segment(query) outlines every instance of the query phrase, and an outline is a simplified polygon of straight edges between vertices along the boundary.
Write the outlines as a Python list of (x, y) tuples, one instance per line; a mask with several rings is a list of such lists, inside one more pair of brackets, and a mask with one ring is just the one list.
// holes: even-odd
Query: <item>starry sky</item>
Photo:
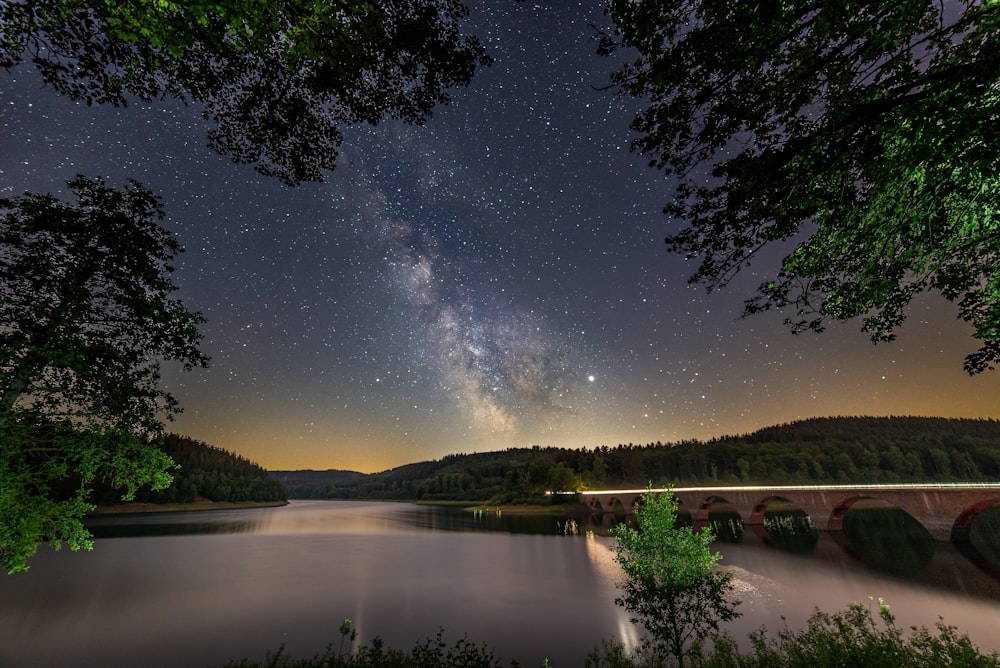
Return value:
[(467, 25), (496, 60), (422, 126), (388, 123), (347, 129), (337, 169), (322, 183), (290, 188), (207, 150), (199, 108), (169, 101), (118, 109), (77, 104), (45, 88), (29, 66), (0, 72), (0, 193), (61, 192), (76, 173), (104, 177), (117, 186), (134, 177), (162, 196), (169, 228), (186, 249), (173, 276), (185, 305), (206, 315), (203, 350), (212, 357), (211, 368), (187, 373), (167, 366), (163, 380), (185, 409), (167, 429), (237, 452), (270, 469), (333, 468), (371, 472), (447, 454), (536, 445), (578, 447), (710, 438), (809, 417), (839, 415), (915, 415), (1000, 418), (1000, 375), (969, 377), (961, 370), (962, 357), (978, 347), (950, 304), (934, 294), (917, 300), (895, 343), (872, 346), (857, 322), (832, 325), (824, 334), (792, 336), (775, 313), (740, 319), (743, 302), (778, 263), (784, 248), (765, 253), (729, 287), (709, 293), (685, 282), (695, 265), (667, 252), (662, 238), (680, 224), (662, 214), (672, 183), (629, 150), (629, 121), (640, 103), (603, 89), (617, 61), (597, 56), (594, 26), (607, 26), (600, 2), (474, 3)]

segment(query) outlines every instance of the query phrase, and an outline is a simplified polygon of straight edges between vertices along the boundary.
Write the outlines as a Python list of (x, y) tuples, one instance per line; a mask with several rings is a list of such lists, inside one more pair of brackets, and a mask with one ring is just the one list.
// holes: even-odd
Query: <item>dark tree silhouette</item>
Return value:
[(171, 459), (154, 446), (162, 428), (160, 417), (178, 411), (176, 400), (159, 386), (161, 361), (177, 361), (188, 369), (206, 365), (207, 357), (198, 350), (200, 317), (171, 297), (170, 262), (180, 249), (174, 238), (156, 222), (162, 215), (158, 199), (137, 182), (120, 191), (98, 179), (78, 177), (68, 183), (78, 202), (68, 205), (47, 194), (0, 199), (0, 507), (0, 559), (7, 570), (22, 570), (40, 541), (68, 542), (73, 549), (90, 546), (78, 518), (88, 509), (87, 498), (94, 480), (106, 480), (130, 498), (141, 484), (161, 488), (170, 483)]
[(76, 100), (124, 105), (130, 96), (147, 101), (169, 96), (204, 103), (203, 115), (212, 122), (208, 144), (215, 150), (289, 184), (322, 180), (324, 171), (334, 168), (343, 125), (397, 118), (409, 123), (423, 123), (435, 105), (449, 102), (448, 88), (469, 84), (477, 66), (490, 62), (476, 36), (463, 36), (458, 25), (468, 10), (459, 0), (382, 0), (375, 2), (312, 0), (207, 0), (122, 3), (99, 0), (34, 0), (0, 4), (0, 66), (11, 68), (24, 61), (33, 62), (49, 85)]

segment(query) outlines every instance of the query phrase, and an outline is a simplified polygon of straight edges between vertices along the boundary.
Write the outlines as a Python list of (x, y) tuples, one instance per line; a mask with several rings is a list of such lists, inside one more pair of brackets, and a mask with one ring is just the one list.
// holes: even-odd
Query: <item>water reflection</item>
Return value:
[[(613, 604), (619, 572), (603, 518), (469, 512), (401, 503), (293, 502), (288, 507), (135, 517), (95, 518), (89, 523), (113, 536), (143, 530), (144, 537), (100, 539), (90, 555), (42, 549), (28, 574), (0, 579), (0, 664), (8, 668), (72, 665), (212, 666), (246, 655), (257, 659), (286, 641), (292, 656), (310, 656), (336, 637), (336, 627), (346, 617), (353, 619), (366, 641), (379, 633), (389, 645), (407, 647), (445, 627), (450, 641), (464, 633), (497, 649), (499, 656), (537, 666), (545, 655), (559, 668), (582, 665), (586, 652), (606, 637), (634, 643), (637, 635), (626, 614)], [(994, 626), (1000, 615), (1000, 579), (971, 564), (954, 545), (937, 543), (926, 569), (909, 577), (887, 574), (862, 561), (827, 532), (820, 533), (807, 559), (781, 547), (796, 534), (779, 519), (770, 522), (773, 532), (748, 526), (738, 543), (718, 543), (723, 565), (735, 571), (745, 616), (728, 629), (738, 639), (763, 624), (772, 629), (803, 623), (815, 606), (832, 611), (874, 595), (887, 598), (902, 625), (933, 625), (939, 616), (967, 632), (985, 649), (1000, 649)], [(176, 529), (185, 535), (163, 535)]]
[[(969, 536), (977, 542), (958, 546), (934, 541), (918, 522), (898, 508), (851, 508), (844, 517), (844, 531), (828, 534), (827, 548), (818, 550), (820, 535), (811, 519), (800, 510), (784, 508), (765, 512), (764, 525), (745, 528), (737, 512), (722, 506), (709, 513), (709, 523), (719, 540), (719, 548), (741, 546), (809, 557), (848, 568), (866, 567), (891, 576), (906, 578), (930, 587), (968, 589), (969, 582), (987, 581), (971, 588), (994, 592), (1000, 577), (1000, 511), (990, 509), (974, 522)], [(609, 513), (568, 517), (555, 513), (521, 513), (491, 509), (476, 511), (452, 507), (426, 506), (404, 503), (340, 502), (295, 502), (288, 508), (276, 508), (93, 517), (86, 523), (97, 539), (224, 534), (381, 534), (417, 532), (464, 532), (580, 536), (590, 533), (608, 538), (615, 524), (629, 519)], [(689, 512), (678, 516), (678, 525), (692, 525)]]
[[(585, 546), (587, 554), (595, 571), (604, 582), (617, 583), (621, 578), (621, 572), (615, 559), (615, 554), (612, 543), (590, 532), (586, 536)], [(623, 616), (618, 619), (617, 629), (613, 636), (621, 641), (627, 651), (632, 652), (638, 648), (640, 637), (635, 626), (630, 623), (627, 616)], [(599, 642), (609, 636), (602, 638), (593, 638), (591, 645), (596, 647)]]
[(899, 508), (852, 508), (844, 515), (843, 532), (834, 534), (845, 550), (853, 554), (866, 564), (889, 574), (913, 578), (919, 577), (927, 572), (933, 560), (937, 543), (927, 530), (909, 514)]
[(987, 567), (1000, 572), (1000, 503), (983, 510), (974, 520), (969, 530), (969, 546)]
[[(471, 641), (488, 643), (503, 659), (537, 667), (546, 656), (557, 666), (580, 666), (588, 650), (600, 640), (630, 628), (626, 614), (614, 605), (614, 583), (595, 573), (582, 538), (556, 535), (556, 520), (549, 522), (549, 535), (516, 535), (501, 531), (465, 531), (462, 527), (484, 526), (469, 513), (401, 504), (373, 503), (304, 502), (277, 509), (240, 510), (247, 523), (204, 518), (217, 529), (242, 531), (98, 540), (93, 553), (55, 552), (44, 546), (26, 575), (0, 579), (0, 665), (9, 668), (84, 665), (167, 667), (223, 665), (227, 660), (247, 656), (257, 659), (286, 642), (290, 656), (311, 656), (337, 637), (337, 625), (348, 616), (366, 642), (379, 634), (389, 646), (408, 647), (445, 627), (449, 643), (467, 633)], [(188, 524), (187, 518), (146, 517), (160, 531)], [(127, 527), (141, 523), (140, 518), (107, 518), (96, 524)]]
[(517, 534), (578, 535), (585, 518), (566, 518), (562, 511), (521, 513), (492, 508), (475, 511), (458, 507), (419, 505), (409, 503), (353, 502), (333, 502), (338, 509), (352, 511), (343, 513), (315, 512), (302, 512), (303, 504), (311, 504), (314, 509), (328, 510), (331, 506), (322, 502), (293, 502), (298, 512), (283, 512), (279, 509), (241, 509), (204, 512), (182, 512), (96, 516), (88, 518), (85, 523), (95, 538), (113, 538), (180, 535), (257, 533), (265, 534), (346, 532), (369, 533), (390, 530), (421, 530), (459, 532), (497, 532)]
[(397, 514), (397, 520), (406, 526), (439, 531), (480, 532), (498, 532), (516, 534), (551, 535), (572, 535), (567, 529), (568, 520), (561, 511), (549, 513), (545, 512), (517, 513), (496, 508), (488, 508), (474, 511), (467, 509), (448, 507), (411, 505)]
[(806, 555), (812, 554), (815, 550), (819, 539), (819, 531), (812, 519), (807, 513), (798, 509), (783, 509), (779, 510), (768, 510), (763, 516), (763, 524), (760, 528), (760, 535), (766, 543), (791, 554)]
[[(518, 513), (494, 508), (474, 511), (455, 507), (427, 506), (405, 503), (336, 502), (293, 502), (292, 507), (90, 517), (85, 523), (97, 539), (220, 534), (324, 534), (332, 532), (357, 534), (418, 531), (469, 532), (575, 536), (591, 533), (608, 537), (616, 524), (630, 519), (610, 513), (567, 517), (559, 513)], [(843, 532), (829, 535), (838, 549), (837, 559), (847, 557), (884, 573), (920, 580), (932, 567), (936, 550), (944, 548), (963, 556), (988, 576), (1000, 577), (1000, 506), (994, 506), (977, 518), (970, 530), (970, 544), (958, 546), (937, 543), (919, 523), (903, 511), (891, 508), (851, 508), (845, 515)], [(749, 526), (759, 546), (797, 555), (813, 555), (826, 560), (830, 555), (816, 554), (819, 534), (813, 520), (799, 509), (784, 508), (765, 512), (763, 526)], [(745, 542), (745, 528), (737, 511), (720, 505), (709, 513), (709, 523), (721, 544), (737, 545)], [(682, 512), (678, 518), (678, 526), (692, 526), (690, 513)], [(332, 508), (350, 512), (328, 512)]]
[(744, 533), (744, 528), (743, 523), (738, 512), (734, 511), (727, 510), (723, 511), (714, 511), (709, 513), (709, 524), (717, 540), (723, 543), (733, 544), (737, 544), (742, 541)]
[[(763, 525), (750, 525), (748, 534), (737, 512), (723, 505), (712, 509), (708, 516), (708, 524), (718, 538), (718, 547), (724, 555), (735, 549), (761, 550), (776, 553), (802, 556), (828, 563), (847, 570), (868, 569), (933, 588), (964, 592), (976, 597), (1000, 598), (1000, 568), (977, 553), (974, 547), (935, 541), (922, 525), (902, 510), (890, 507), (870, 507), (852, 508), (845, 515), (843, 532), (819, 532), (813, 520), (800, 509), (788, 508), (769, 510), (764, 514)], [(1000, 521), (981, 522), (978, 517), (972, 528), (982, 542), (992, 546), (1000, 545)], [(598, 522), (602, 533), (607, 536), (611, 529), (607, 513)], [(678, 519), (678, 525), (690, 524), (690, 515), (682, 514)]]
[(99, 539), (138, 537), (194, 535), (207, 534), (221, 534), (254, 533), (259, 530), (261, 523), (258, 518), (251, 517), (243, 519), (224, 521), (171, 521), (147, 523), (134, 520), (123, 522), (107, 522), (95, 523), (87, 522), (87, 526), (94, 538)]

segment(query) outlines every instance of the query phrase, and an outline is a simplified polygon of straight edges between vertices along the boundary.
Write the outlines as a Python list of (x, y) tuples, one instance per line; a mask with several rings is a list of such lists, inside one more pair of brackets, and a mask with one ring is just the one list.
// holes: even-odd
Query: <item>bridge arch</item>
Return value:
[(620, 505), (623, 514), (628, 515), (634, 513), (634, 502), (631, 501), (628, 495), (615, 494), (609, 497), (605, 509), (605, 513), (616, 513)]
[(830, 531), (842, 531), (844, 517), (850, 508), (860, 501), (865, 500), (876, 500), (872, 496), (862, 495), (852, 495), (842, 500), (834, 506), (827, 520), (827, 529)]
[(794, 503), (794, 502), (782, 496), (774, 495), (769, 495), (759, 500), (754, 506), (751, 512), (750, 518), (748, 523), (752, 525), (764, 525), (764, 517), (771, 503), (777, 501), (779, 502)]
[(723, 503), (735, 507), (728, 499), (718, 494), (711, 494), (703, 499), (694, 513), (692, 513), (692, 520), (696, 523), (708, 523), (710, 520), (710, 514), (712, 506), (717, 503)]
[(956, 519), (951, 531), (951, 541), (957, 543), (969, 542), (969, 532), (972, 524), (976, 517), (988, 508), (994, 505), (1000, 504), (1000, 497), (989, 498), (972, 505), (962, 511)]

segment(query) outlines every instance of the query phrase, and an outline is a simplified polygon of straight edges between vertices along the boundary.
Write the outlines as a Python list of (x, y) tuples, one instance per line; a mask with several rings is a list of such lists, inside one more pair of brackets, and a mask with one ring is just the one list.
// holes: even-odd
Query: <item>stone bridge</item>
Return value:
[[(895, 484), (873, 485), (677, 487), (671, 489), (697, 525), (707, 523), (712, 504), (727, 504), (738, 513), (745, 525), (762, 525), (765, 512), (773, 501), (787, 502), (807, 513), (821, 530), (838, 531), (842, 529), (844, 515), (853, 505), (864, 500), (873, 500), (900, 508), (917, 520), (938, 540), (967, 541), (969, 528), (974, 518), (988, 507), (1000, 503), (1000, 483), (972, 483), (968, 484)], [(630, 513), (646, 489), (582, 491), (578, 498), (595, 513), (613, 512), (619, 502), (626, 513)]]

